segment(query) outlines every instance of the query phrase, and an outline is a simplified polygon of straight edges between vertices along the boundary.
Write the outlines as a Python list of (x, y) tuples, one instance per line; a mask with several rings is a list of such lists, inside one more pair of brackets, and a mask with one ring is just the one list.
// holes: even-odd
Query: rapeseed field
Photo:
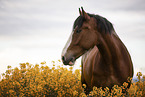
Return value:
[[(0, 97), (88, 97), (85, 94), (81, 84), (81, 70), (79, 69), (73, 70), (73, 67), (68, 68), (64, 67), (62, 63), (61, 63), (59, 59), (57, 62), (53, 61), (52, 62), (51, 66), (45, 62), (41, 62), (40, 64), (35, 64), (35, 65), (28, 63), (20, 63), (19, 67), (12, 68), (11, 66), (8, 66), (6, 72), (1, 75), (0, 86)], [(114, 86), (111, 91), (110, 91), (108, 87), (104, 88), (105, 89), (94, 87), (93, 86), (93, 91), (90, 92), (89, 96), (96, 97), (145, 97), (145, 76), (140, 72), (139, 72), (135, 75), (139, 78), (137, 82), (132, 82), (131, 86), (127, 91), (127, 93), (122, 93), (122, 89), (126, 88), (128, 84), (126, 82), (120, 87), (116, 85), (114, 85)], [(86, 86), (84, 83), (83, 85), (84, 89)], [(131, 78), (128, 79), (131, 80)]]

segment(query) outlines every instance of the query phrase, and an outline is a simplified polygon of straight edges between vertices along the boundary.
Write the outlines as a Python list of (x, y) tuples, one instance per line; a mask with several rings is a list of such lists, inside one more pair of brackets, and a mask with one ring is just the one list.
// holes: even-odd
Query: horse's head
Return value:
[(64, 48), (62, 54), (62, 60), (65, 65), (74, 65), (75, 60), (82, 55), (91, 48), (93, 48), (97, 43), (97, 39), (98, 35), (96, 33), (97, 29), (96, 31), (96, 25), (97, 27), (95, 20), (95, 18), (89, 16), (83, 9), (82, 7), (82, 12), (79, 8), (80, 15), (75, 21), (73, 26), (73, 30), (71, 35)]

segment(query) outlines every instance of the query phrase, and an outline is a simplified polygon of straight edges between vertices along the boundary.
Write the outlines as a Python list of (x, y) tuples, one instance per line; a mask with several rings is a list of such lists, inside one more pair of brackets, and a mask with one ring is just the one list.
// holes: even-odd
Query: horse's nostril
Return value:
[(65, 61), (65, 57), (63, 55), (62, 57), (62, 61), (64, 62)]

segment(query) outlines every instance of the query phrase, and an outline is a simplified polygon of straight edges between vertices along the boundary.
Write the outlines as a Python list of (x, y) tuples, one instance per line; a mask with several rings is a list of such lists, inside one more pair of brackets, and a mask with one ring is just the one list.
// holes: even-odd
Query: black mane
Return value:
[[(90, 17), (94, 17), (96, 20), (97, 28), (100, 33), (104, 32), (107, 33), (111, 34), (112, 32), (112, 30), (114, 30), (112, 23), (105, 18), (101, 16), (87, 13)], [(74, 30), (77, 25), (79, 30), (79, 28), (80, 28), (85, 20), (86, 19), (82, 16), (79, 16), (75, 21), (73, 27)]]

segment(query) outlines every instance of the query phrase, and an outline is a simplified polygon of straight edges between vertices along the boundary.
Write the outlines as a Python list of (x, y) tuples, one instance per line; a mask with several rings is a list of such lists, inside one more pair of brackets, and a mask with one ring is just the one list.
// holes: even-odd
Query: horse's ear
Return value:
[(82, 14), (82, 13), (79, 7), (79, 11), (80, 17)]
[(90, 20), (90, 16), (84, 11), (83, 7), (81, 7), (82, 11), (81, 13), (83, 17), (85, 17), (86, 20)]

